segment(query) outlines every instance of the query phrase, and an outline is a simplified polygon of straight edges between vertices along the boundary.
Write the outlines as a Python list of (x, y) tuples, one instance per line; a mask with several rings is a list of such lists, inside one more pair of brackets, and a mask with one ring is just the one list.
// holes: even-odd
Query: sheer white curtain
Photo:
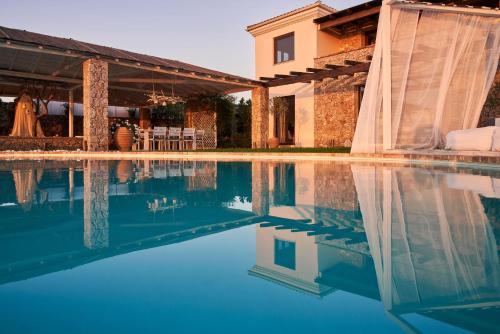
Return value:
[[(352, 170), (370, 250), (373, 257), (381, 296), (387, 310), (412, 308), (419, 309), (439, 307), (459, 307), (463, 305), (474, 307), (484, 302), (500, 298), (500, 266), (495, 237), (478, 194), (466, 189), (449, 188), (448, 181), (450, 174), (444, 173), (433, 173), (425, 170), (353, 165)], [(472, 174), (471, 178), (481, 178)]]
[[(445, 135), (450, 131), (477, 127), (481, 111), (495, 76), (500, 55), (500, 19), (495, 17), (421, 10), (393, 8), (391, 12), (391, 79), (392, 89), (391, 138), (392, 148), (401, 149), (431, 149), (443, 147)], [(383, 44), (379, 42), (376, 47), (366, 86), (365, 96), (361, 108), (352, 149), (352, 153), (373, 153), (382, 151), (382, 104), (383, 70), (381, 65)], [(381, 22), (385, 16), (389, 15), (387, 7), (382, 7)], [(378, 41), (385, 32), (380, 28), (378, 34)]]

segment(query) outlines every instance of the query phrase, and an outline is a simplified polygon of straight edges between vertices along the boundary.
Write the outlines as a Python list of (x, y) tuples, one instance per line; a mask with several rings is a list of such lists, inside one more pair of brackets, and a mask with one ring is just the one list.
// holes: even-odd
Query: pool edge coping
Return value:
[(186, 160), (207, 160), (230, 161), (284, 161), (357, 162), (392, 163), (437, 166), (435, 165), (445, 166), (500, 169), (500, 155), (490, 156), (485, 156), (474, 154), (463, 155), (455, 154), (432, 154), (428, 153), (416, 154), (414, 152), (405, 154), (399, 153), (369, 154), (329, 153), (312, 153), (262, 152), (138, 152), (113, 152), (55, 151), (51, 152), (43, 151), (0, 151), (0, 160), (84, 160), (88, 159), (107, 160), (169, 160), (173, 159)]

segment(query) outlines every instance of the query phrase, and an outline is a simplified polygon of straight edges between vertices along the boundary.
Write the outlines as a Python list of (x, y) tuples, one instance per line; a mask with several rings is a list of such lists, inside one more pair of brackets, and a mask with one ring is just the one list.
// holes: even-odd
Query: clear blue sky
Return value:
[[(60, 0), (1, 0), (0, 9), (0, 25), (62, 37), (69, 37), (80, 40), (171, 59), (175, 59), (237, 75), (254, 78), (254, 62), (253, 39), (245, 30), (246, 26), (314, 2), (314, 0), (147, 0), (138, 1), (122, 0), (86, 0), (82, 1)], [(323, 0), (324, 3), (338, 9), (343, 9), (366, 1), (364, 0)]]

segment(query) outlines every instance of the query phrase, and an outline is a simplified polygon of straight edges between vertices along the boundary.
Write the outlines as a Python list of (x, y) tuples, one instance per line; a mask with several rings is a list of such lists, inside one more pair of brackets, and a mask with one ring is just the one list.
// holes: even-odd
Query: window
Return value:
[(274, 50), (275, 48), (274, 56), (274, 60), (275, 64), (276, 64), (292, 60), (294, 60), (294, 33), (281, 36), (274, 39)]
[(364, 85), (360, 85), (358, 86), (357, 87), (357, 95), (356, 104), (357, 102), (356, 109), (357, 115), (359, 115), (359, 113), (364, 95), (365, 91), (365, 87)]
[(373, 30), (365, 32), (365, 46), (367, 46), (374, 45), (376, 41), (377, 30)]
[(275, 256), (274, 263), (279, 266), (294, 270), (296, 269), (295, 248), (295, 242), (292, 242), (278, 239), (274, 239), (274, 244)]

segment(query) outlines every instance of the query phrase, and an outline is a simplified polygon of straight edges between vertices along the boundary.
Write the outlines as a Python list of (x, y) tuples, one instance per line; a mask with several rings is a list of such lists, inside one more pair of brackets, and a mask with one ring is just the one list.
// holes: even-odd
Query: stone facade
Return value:
[(252, 212), (258, 216), (264, 216), (269, 214), (269, 164), (264, 161), (252, 161)]
[(269, 88), (259, 87), (252, 90), (252, 148), (265, 148), (267, 145), (267, 141), (269, 137)]
[[(329, 78), (315, 84), (314, 108), (315, 130), (315, 147), (350, 146), (354, 135), (358, 115), (360, 99), (360, 85), (364, 85), (367, 77), (366, 73), (361, 73), (354, 76), (342, 76), (338, 78)], [(346, 52), (337, 53), (332, 55), (315, 59), (315, 68), (322, 68), (327, 64), (334, 64), (343, 65), (345, 60), (350, 60), (367, 61), (367, 57), (373, 54), (374, 46), (363, 47)], [(362, 42), (355, 39), (355, 45)]]
[(0, 151), (5, 151), (10, 150), (21, 151), (44, 150), (50, 151), (59, 150), (63, 150), (74, 151), (83, 149), (83, 138), (55, 137), (31, 138), (25, 138), (5, 136), (0, 138)]
[(84, 246), (90, 249), (97, 249), (109, 247), (109, 224), (108, 220), (109, 212), (109, 170), (108, 161), (104, 160), (88, 160), (84, 168)]
[(84, 143), (88, 151), (108, 151), (108, 63), (104, 61), (95, 59), (88, 59), (83, 64), (83, 100), (84, 122)]
[(317, 163), (314, 165), (315, 185), (315, 200), (314, 202), (317, 207), (328, 208), (345, 211), (359, 211), (359, 206), (354, 179), (352, 173), (350, 164), (345, 164)]
[(500, 72), (498, 69), (497, 71), (493, 85), (490, 91), (483, 109), (479, 123), (479, 127), (490, 126), (495, 125), (495, 119), (500, 117)]

